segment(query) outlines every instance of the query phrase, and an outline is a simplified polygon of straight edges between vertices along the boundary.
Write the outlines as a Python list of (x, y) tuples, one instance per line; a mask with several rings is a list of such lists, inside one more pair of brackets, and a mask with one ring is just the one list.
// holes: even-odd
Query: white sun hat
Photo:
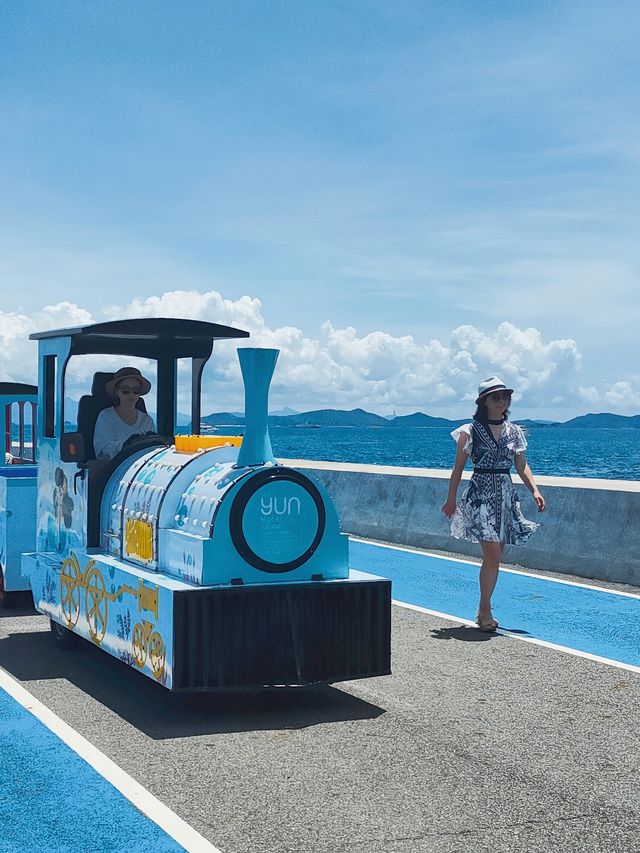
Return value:
[(493, 376), (482, 381), (478, 387), (478, 396), (475, 402), (478, 404), (482, 398), (497, 391), (505, 391), (511, 395), (515, 389), (508, 388), (504, 382), (499, 377)]

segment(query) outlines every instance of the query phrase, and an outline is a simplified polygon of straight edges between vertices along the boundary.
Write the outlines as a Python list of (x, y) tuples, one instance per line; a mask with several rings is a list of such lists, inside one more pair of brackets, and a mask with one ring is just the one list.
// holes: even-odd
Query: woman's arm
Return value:
[(531, 470), (526, 460), (526, 454), (522, 452), (515, 455), (515, 466), (517, 471), (523, 482), (532, 494), (540, 512), (543, 512), (545, 508), (545, 501), (536, 484)]
[(448, 497), (442, 508), (443, 513), (450, 518), (454, 514), (456, 507), (456, 497), (463, 470), (469, 455), (465, 448), (469, 439), (469, 435), (464, 432), (458, 438), (455, 461), (449, 483)]
[(109, 422), (109, 415), (110, 409), (104, 409), (99, 414), (97, 418), (94, 430), (93, 442), (96, 459), (105, 459), (112, 458), (118, 451), (122, 444), (113, 433), (112, 425)]

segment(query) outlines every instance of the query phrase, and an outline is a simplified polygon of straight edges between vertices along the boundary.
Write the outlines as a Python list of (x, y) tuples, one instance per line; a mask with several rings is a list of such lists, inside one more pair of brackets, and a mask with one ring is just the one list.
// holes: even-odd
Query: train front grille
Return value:
[(174, 592), (173, 690), (201, 691), (260, 686), (299, 686), (390, 674), (391, 581), (342, 581), (301, 584), (227, 587)]

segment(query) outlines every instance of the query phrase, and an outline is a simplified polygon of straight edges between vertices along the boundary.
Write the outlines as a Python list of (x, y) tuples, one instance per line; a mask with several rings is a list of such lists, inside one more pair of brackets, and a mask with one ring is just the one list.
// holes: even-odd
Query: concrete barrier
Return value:
[[(545, 514), (539, 514), (528, 489), (513, 475), (525, 517), (540, 523), (541, 527), (525, 545), (505, 547), (504, 561), (511, 564), (640, 586), (640, 482), (628, 481), (536, 476), (536, 480), (547, 504)], [(335, 502), (344, 532), (391, 543), (479, 556), (480, 546), (449, 536), (449, 522), (440, 511), (447, 494), (450, 472), (445, 470), (408, 468), (300, 460), (280, 460), (318, 479), (327, 489)], [(471, 472), (465, 472), (458, 494), (460, 498)]]

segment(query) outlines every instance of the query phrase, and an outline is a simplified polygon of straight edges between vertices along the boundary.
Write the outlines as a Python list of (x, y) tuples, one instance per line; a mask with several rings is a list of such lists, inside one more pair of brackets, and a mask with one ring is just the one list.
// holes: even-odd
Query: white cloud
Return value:
[(28, 339), (29, 335), (35, 332), (59, 328), (69, 328), (90, 323), (94, 320), (88, 311), (71, 302), (62, 302), (47, 306), (32, 316), (26, 314), (0, 311), (0, 378), (5, 381), (37, 382), (37, 345)]
[[(308, 337), (301, 329), (290, 326), (271, 328), (265, 323), (260, 300), (246, 295), (236, 300), (225, 299), (219, 292), (171, 291), (147, 299), (136, 298), (126, 305), (109, 307), (107, 318), (163, 316), (198, 319), (245, 329), (252, 335), (248, 341), (218, 341), (204, 379), (204, 411), (243, 408), (242, 385), (235, 349), (244, 345), (278, 347), (280, 354), (271, 392), (272, 409), (288, 405), (300, 410), (326, 407), (347, 408), (361, 407), (386, 414), (394, 408), (399, 414), (417, 410), (458, 417), (472, 409), (478, 381), (496, 374), (515, 390), (516, 408), (548, 416), (551, 408), (582, 410), (585, 404), (603, 403), (622, 413), (631, 413), (640, 407), (640, 377), (615, 377), (602, 391), (582, 378), (582, 356), (574, 339), (547, 340), (537, 328), (521, 328), (509, 322), (501, 322), (490, 334), (467, 324), (454, 329), (446, 342), (438, 340), (420, 341), (410, 335), (396, 336), (380, 330), (360, 336), (354, 327), (337, 328), (325, 321), (317, 338)], [(36, 345), (26, 339), (31, 331), (73, 326), (97, 321), (87, 310), (71, 302), (47, 306), (34, 316), (0, 312), (0, 371), (2, 378), (17, 381), (34, 381), (36, 373)], [(69, 396), (85, 393), (93, 370), (121, 365), (122, 358), (97, 356), (80, 360), (70, 375)]]
[(592, 403), (596, 403), (600, 401), (601, 397), (600, 393), (594, 386), (584, 387), (580, 386), (578, 390), (580, 396), (585, 402)]
[(636, 410), (640, 407), (640, 387), (634, 388), (629, 381), (617, 381), (604, 395), (607, 402), (619, 409), (626, 408), (630, 408)]

